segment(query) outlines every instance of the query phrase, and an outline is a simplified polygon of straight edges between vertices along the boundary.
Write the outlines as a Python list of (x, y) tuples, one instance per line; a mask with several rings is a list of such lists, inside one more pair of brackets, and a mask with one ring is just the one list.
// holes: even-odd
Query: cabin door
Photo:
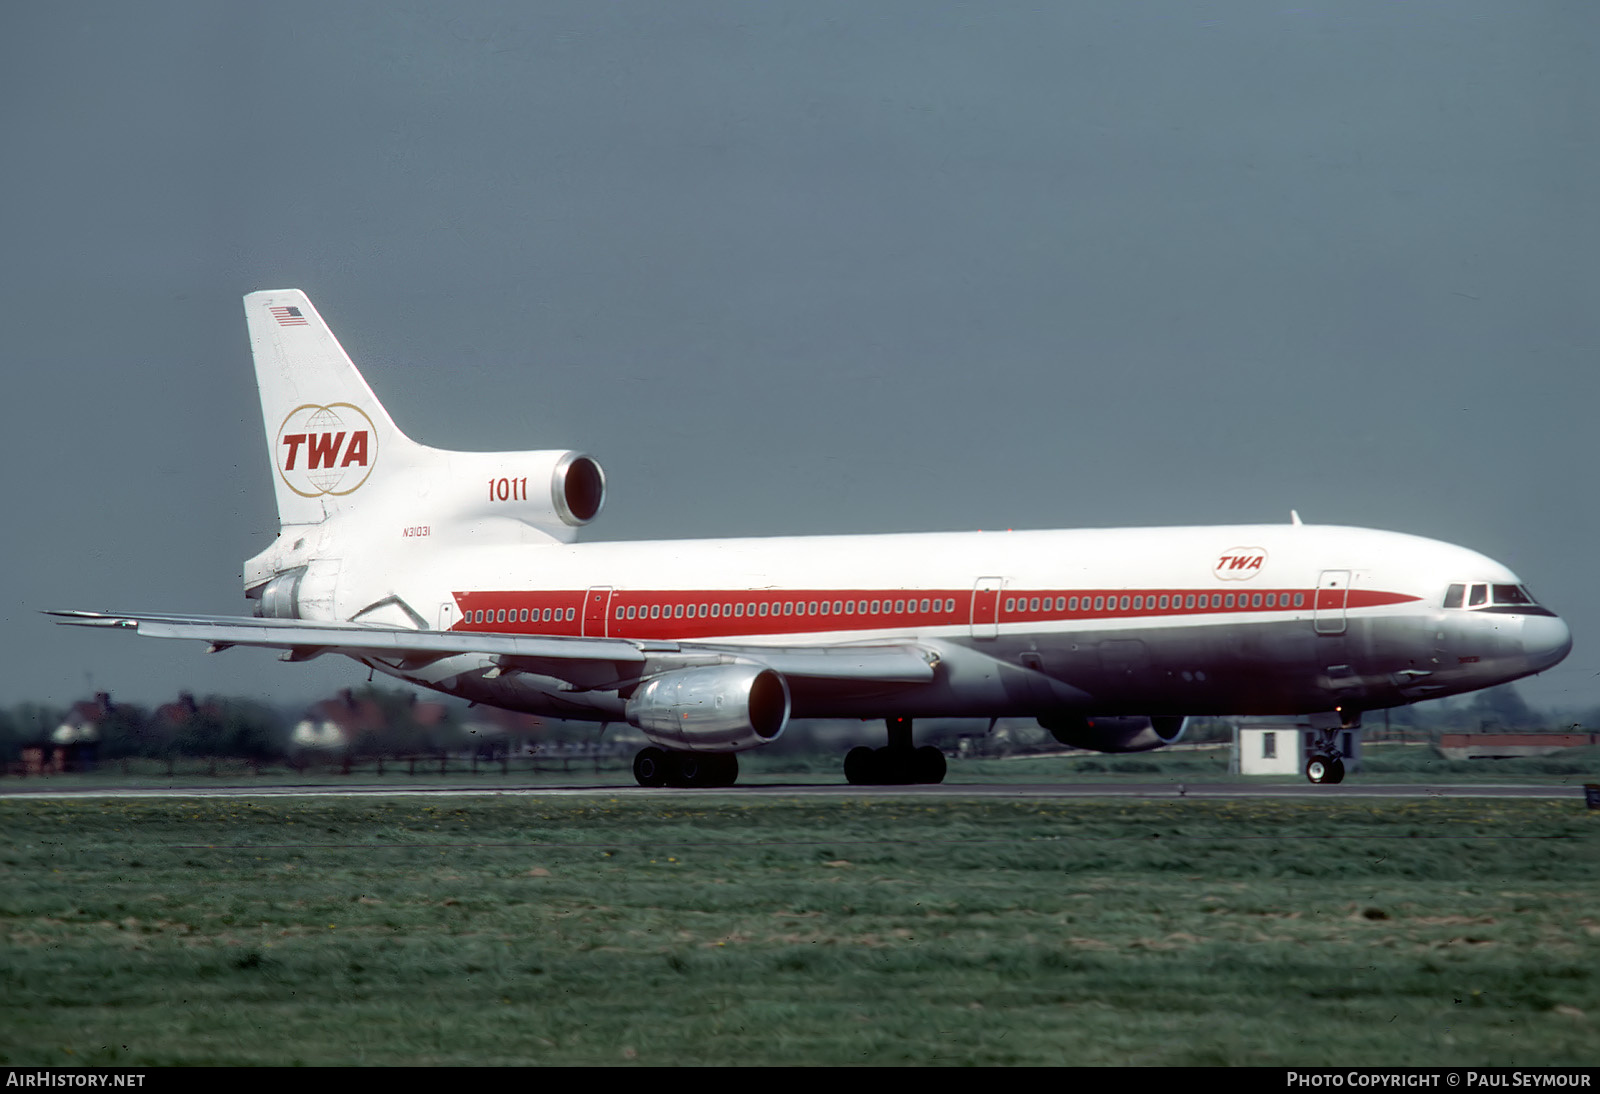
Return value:
[(1324, 570), (1319, 577), (1315, 597), (1313, 615), (1314, 628), (1317, 634), (1332, 635), (1344, 634), (1346, 628), (1346, 610), (1351, 574), (1350, 570)]
[(998, 633), (998, 613), (999, 599), (1004, 579), (1000, 577), (984, 577), (977, 580), (972, 595), (970, 621), (972, 637), (979, 639), (994, 639)]

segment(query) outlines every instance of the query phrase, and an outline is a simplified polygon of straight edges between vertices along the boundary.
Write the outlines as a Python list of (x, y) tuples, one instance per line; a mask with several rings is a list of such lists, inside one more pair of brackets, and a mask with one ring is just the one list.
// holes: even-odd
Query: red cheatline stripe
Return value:
[(1320, 611), (1337, 611), (1343, 595), (1346, 611), (1416, 601), (1416, 596), (1375, 590), (1266, 589), (1231, 593), (1175, 589), (1143, 590), (1037, 590), (966, 590), (633, 590), (476, 591), (454, 593), (463, 620), (454, 628), (482, 632), (604, 636), (647, 639), (687, 639), (752, 635), (800, 635), (819, 632), (997, 625), (1103, 619), (1196, 617), (1310, 610), (1314, 597), (1321, 596)]

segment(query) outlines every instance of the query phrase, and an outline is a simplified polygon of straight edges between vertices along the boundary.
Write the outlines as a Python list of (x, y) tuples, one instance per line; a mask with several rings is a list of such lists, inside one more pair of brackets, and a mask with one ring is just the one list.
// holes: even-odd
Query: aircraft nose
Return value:
[(1542, 671), (1562, 661), (1570, 652), (1572, 645), (1570, 629), (1563, 619), (1553, 616), (1527, 616), (1523, 622), (1522, 641), (1523, 653), (1535, 667), (1535, 671)]

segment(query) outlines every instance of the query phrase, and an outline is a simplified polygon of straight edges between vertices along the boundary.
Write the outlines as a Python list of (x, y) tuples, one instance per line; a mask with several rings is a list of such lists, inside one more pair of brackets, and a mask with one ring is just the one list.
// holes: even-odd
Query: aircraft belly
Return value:
[(1216, 712), (1273, 714), (1328, 710), (1341, 705), (1358, 705), (1368, 709), (1406, 702), (1393, 677), (1419, 654), (1414, 624), (1401, 618), (1351, 619), (1343, 634), (1319, 635), (1303, 620), (1224, 624), (1206, 627), (1082, 630), (1067, 635), (1003, 636), (983, 644), (997, 659), (1029, 667), (1088, 694), (1088, 708), (1098, 712), (1197, 714)]

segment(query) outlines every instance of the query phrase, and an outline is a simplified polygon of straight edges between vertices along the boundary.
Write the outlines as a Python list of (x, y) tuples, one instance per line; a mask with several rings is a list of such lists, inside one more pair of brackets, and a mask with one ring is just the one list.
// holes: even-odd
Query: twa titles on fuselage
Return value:
[(777, 740), (792, 716), (884, 719), (889, 743), (850, 751), (844, 769), (852, 783), (940, 782), (944, 755), (912, 743), (914, 717), (1032, 717), (1064, 743), (1105, 751), (1142, 751), (1178, 741), (1189, 716), (1299, 715), (1321, 730), (1306, 773), (1315, 783), (1343, 778), (1336, 733), (1365, 712), (1502, 684), (1552, 667), (1571, 649), (1568, 628), (1503, 565), (1466, 548), (1394, 532), (1306, 524), (598, 543), (574, 542), (603, 506), (606, 479), (594, 459), (572, 450), (461, 454), (417, 445), (397, 428), (303, 293), (279, 289), (244, 298), (282, 529), (274, 543), (245, 565), (245, 590), (257, 613), (247, 618), (59, 612), (63, 622), (129, 628), (151, 636), (283, 649), (288, 660), (340, 652), (378, 671), (477, 702), (558, 717), (633, 724), (650, 740), (633, 765), (641, 785), (729, 785), (737, 776), (737, 753)]

